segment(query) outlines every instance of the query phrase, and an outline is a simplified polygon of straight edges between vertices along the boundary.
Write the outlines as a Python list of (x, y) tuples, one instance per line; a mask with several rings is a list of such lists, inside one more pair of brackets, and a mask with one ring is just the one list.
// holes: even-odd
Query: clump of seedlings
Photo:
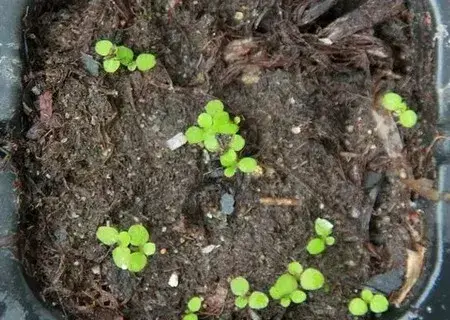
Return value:
[(108, 40), (98, 40), (95, 45), (95, 52), (99, 55), (103, 57), (103, 67), (105, 71), (109, 73), (113, 73), (117, 71), (121, 65), (127, 67), (129, 71), (134, 71), (137, 69), (144, 72), (149, 70), (155, 67), (156, 63), (156, 58), (153, 54), (145, 53), (140, 53), (134, 61), (134, 52), (129, 48), (125, 46), (118, 46), (114, 44)]
[(205, 107), (205, 111), (198, 116), (196, 125), (189, 127), (185, 133), (186, 138), (189, 144), (197, 144), (203, 147), (208, 151), (212, 153), (216, 153), (220, 155), (220, 162), (224, 170), (224, 176), (229, 177), (234, 176), (238, 170), (245, 173), (254, 173), (258, 168), (257, 161), (251, 157), (246, 157), (240, 158), (238, 152), (242, 151), (245, 146), (246, 142), (242, 136), (238, 134), (239, 129), (240, 117), (231, 118), (228, 112), (224, 111), (224, 104), (219, 100), (213, 100), (208, 102)]
[(308, 268), (304, 270), (302, 265), (299, 262), (295, 261), (288, 264), (288, 272), (282, 275), (276, 280), (275, 284), (271, 287), (269, 292), (271, 297), (275, 300), (279, 300), (281, 305), (286, 308), (292, 303), (300, 304), (306, 300), (307, 296), (303, 290), (313, 291), (322, 288), (325, 282), (325, 279), (323, 275), (319, 270), (312, 268)]
[(267, 307), (269, 302), (269, 299), (266, 294), (262, 292), (256, 291), (250, 293), (250, 286), (248, 281), (243, 277), (236, 277), (230, 282), (230, 286), (232, 293), (236, 296), (235, 301), (235, 306), (240, 309), (246, 308), (247, 306), (252, 309), (257, 310), (263, 309)]
[(115, 228), (110, 226), (100, 226), (97, 230), (96, 235), (99, 241), (108, 246), (116, 246), (112, 252), (113, 260), (116, 266), (124, 270), (128, 270), (132, 272), (139, 272), (143, 270), (147, 263), (147, 257), (152, 255), (156, 252), (156, 247), (155, 243), (149, 241), (150, 235), (146, 228), (143, 225), (137, 224), (132, 226), (126, 231), (119, 231)]
[(348, 306), (348, 309), (351, 314), (355, 316), (363, 316), (367, 314), (369, 310), (374, 313), (379, 314), (387, 311), (389, 307), (389, 302), (385, 296), (381, 294), (374, 294), (370, 289), (365, 289), (361, 291), (360, 297), (354, 298), (351, 300)]
[(315, 221), (315, 232), (317, 236), (309, 241), (306, 248), (309, 254), (313, 255), (317, 255), (326, 250), (326, 246), (331, 246), (335, 244), (335, 238), (331, 235), (333, 231), (333, 224), (329, 221), (318, 217)]
[(182, 318), (182, 320), (198, 320), (198, 316), (197, 314), (200, 310), (202, 306), (203, 298), (199, 297), (193, 297), (188, 301), (187, 306), (187, 308), (185, 312), (185, 314)]
[(392, 92), (384, 93), (381, 103), (384, 108), (394, 113), (398, 116), (398, 121), (402, 126), (406, 128), (410, 128), (416, 125), (418, 119), (417, 115), (413, 110), (409, 109), (406, 103), (400, 95), (396, 93)]

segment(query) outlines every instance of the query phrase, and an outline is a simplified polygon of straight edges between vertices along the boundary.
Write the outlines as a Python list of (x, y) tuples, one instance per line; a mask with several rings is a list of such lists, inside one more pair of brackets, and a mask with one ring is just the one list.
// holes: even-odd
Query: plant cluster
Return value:
[(113, 260), (116, 266), (124, 270), (128, 270), (132, 272), (138, 272), (144, 269), (147, 263), (147, 256), (150, 256), (154, 254), (156, 250), (155, 244), (149, 241), (150, 235), (146, 228), (139, 224), (131, 226), (128, 230), (119, 232), (116, 228), (108, 226), (100, 226), (97, 230), (96, 235), (99, 241), (106, 245), (110, 246), (117, 245), (112, 252)]
[(409, 109), (406, 103), (400, 95), (396, 93), (392, 92), (387, 92), (383, 97), (381, 103), (384, 108), (398, 115), (399, 119), (398, 120), (401, 125), (406, 128), (411, 128), (416, 124), (418, 119), (417, 115), (413, 110)]
[(365, 289), (361, 291), (360, 297), (355, 298), (351, 300), (348, 306), (349, 311), (352, 315), (357, 316), (361, 316), (365, 315), (370, 311), (377, 314), (382, 313), (388, 310), (389, 306), (389, 302), (385, 296), (381, 294), (374, 294), (371, 290)]
[(326, 250), (326, 246), (332, 246), (335, 242), (335, 237), (331, 236), (333, 229), (333, 224), (329, 221), (318, 217), (315, 221), (315, 232), (317, 236), (309, 241), (306, 248), (309, 254), (313, 255), (317, 255)]
[(109, 73), (113, 73), (117, 71), (121, 65), (127, 67), (129, 71), (134, 71), (137, 69), (144, 72), (149, 70), (153, 68), (156, 64), (156, 58), (153, 54), (145, 53), (140, 53), (134, 61), (134, 52), (129, 48), (125, 46), (118, 46), (114, 44), (108, 40), (98, 40), (95, 45), (95, 52), (103, 57), (103, 67), (105, 71)]
[(238, 277), (233, 279), (230, 283), (231, 291), (236, 296), (235, 301), (236, 308), (243, 309), (248, 306), (252, 309), (258, 310), (263, 309), (267, 307), (269, 302), (269, 299), (266, 294), (262, 292), (256, 291), (250, 293), (250, 287), (249, 283), (244, 277)]
[(220, 162), (224, 169), (224, 176), (229, 177), (234, 176), (238, 170), (245, 173), (251, 173), (258, 169), (257, 161), (251, 157), (247, 157), (239, 158), (238, 152), (242, 151), (246, 143), (244, 138), (238, 134), (239, 129), (240, 117), (231, 118), (228, 112), (224, 111), (224, 104), (219, 100), (213, 100), (208, 102), (205, 107), (205, 111), (198, 116), (196, 125), (189, 127), (185, 133), (186, 138), (189, 144), (198, 144), (202, 146), (210, 152), (220, 154)]
[(193, 297), (188, 301), (187, 306), (187, 308), (183, 317), (182, 320), (198, 320), (197, 312), (200, 310), (202, 306), (203, 298), (199, 297)]

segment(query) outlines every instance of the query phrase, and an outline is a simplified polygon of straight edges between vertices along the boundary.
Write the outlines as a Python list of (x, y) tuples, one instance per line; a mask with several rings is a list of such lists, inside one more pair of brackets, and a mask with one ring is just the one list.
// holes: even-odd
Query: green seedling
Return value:
[(317, 236), (309, 241), (306, 248), (309, 254), (313, 255), (317, 255), (326, 250), (326, 246), (331, 246), (335, 244), (335, 238), (331, 236), (333, 229), (333, 224), (329, 221), (318, 217), (315, 221), (315, 232)]
[(387, 92), (383, 97), (381, 103), (385, 109), (386, 109), (397, 114), (399, 118), (399, 122), (403, 127), (407, 128), (411, 128), (416, 125), (418, 118), (416, 112), (408, 108), (406, 102), (404, 102), (402, 97), (396, 93), (392, 92)]
[(153, 68), (156, 64), (156, 58), (154, 55), (147, 53), (143, 53), (137, 56), (136, 60), (134, 60), (134, 52), (129, 48), (125, 46), (117, 46), (108, 40), (98, 40), (95, 45), (95, 52), (99, 55), (103, 57), (103, 67), (105, 71), (109, 73), (113, 73), (117, 71), (120, 67), (122, 65), (128, 68), (129, 71), (135, 71), (137, 67), (137, 69), (144, 72), (149, 70)]
[(351, 300), (348, 306), (349, 311), (352, 315), (357, 316), (363, 316), (367, 314), (369, 310), (374, 313), (382, 313), (387, 311), (389, 307), (389, 302), (385, 296), (381, 294), (374, 294), (371, 290), (365, 289), (361, 291), (360, 297), (355, 298)]
[(198, 318), (197, 314), (200, 310), (202, 306), (203, 298), (199, 297), (193, 297), (188, 301), (187, 308), (185, 314), (182, 318), (182, 320), (198, 320)]
[(227, 177), (231, 177), (235, 175), (238, 169), (242, 172), (247, 173), (252, 173), (257, 169), (258, 165), (256, 160), (250, 157), (245, 157), (241, 159), (238, 159), (238, 156), (235, 150), (230, 149), (220, 156), (220, 162), (224, 169), (224, 175)]
[(250, 293), (250, 286), (248, 282), (245, 278), (241, 277), (237, 277), (230, 282), (230, 286), (232, 293), (236, 296), (235, 301), (235, 306), (240, 309), (246, 308), (247, 306), (253, 309), (257, 310), (266, 308), (269, 302), (269, 298), (264, 293), (257, 291)]
[(153, 255), (156, 251), (156, 246), (153, 242), (149, 242), (150, 235), (145, 227), (141, 225), (133, 225), (126, 231), (119, 232), (117, 229), (109, 226), (100, 226), (97, 230), (96, 235), (99, 241), (106, 245), (111, 246), (116, 245), (112, 252), (113, 260), (116, 266), (124, 270), (128, 270), (132, 272), (139, 272), (143, 270), (147, 263), (147, 257)]

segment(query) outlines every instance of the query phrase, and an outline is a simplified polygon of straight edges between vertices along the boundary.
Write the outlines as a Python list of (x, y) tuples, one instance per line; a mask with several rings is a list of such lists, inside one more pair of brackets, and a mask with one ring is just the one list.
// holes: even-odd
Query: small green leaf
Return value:
[(348, 306), (348, 309), (351, 314), (355, 316), (361, 316), (365, 315), (368, 311), (368, 307), (366, 302), (360, 298), (355, 298), (351, 300)]
[(117, 247), (113, 250), (112, 254), (113, 260), (117, 267), (121, 268), (121, 269), (125, 270), (129, 268), (131, 256), (131, 252), (129, 248), (127, 247)]
[(289, 306), (291, 303), (291, 299), (288, 297), (283, 297), (280, 301), (280, 305), (284, 307), (285, 308), (289, 307)]
[(290, 263), (289, 262), (288, 268), (288, 272), (295, 277), (299, 277), (303, 271), (303, 267), (299, 262), (295, 261)]
[(236, 174), (237, 168), (236, 170), (236, 166), (231, 166), (233, 167), (229, 167), (224, 170), (224, 173), (225, 177), (231, 178), (232, 177)]
[(147, 242), (142, 248), (143, 253), (148, 256), (149, 256), (153, 255), (156, 251), (156, 247), (155, 243), (149, 242)]
[(136, 70), (137, 66), (135, 62), (134, 61), (127, 65), (128, 70), (132, 72)]
[(192, 297), (188, 302), (187, 306), (190, 312), (198, 312), (201, 308), (203, 299), (199, 297)]
[(237, 161), (237, 154), (234, 150), (230, 149), (221, 156), (220, 157), (220, 162), (223, 167), (229, 167), (235, 165)]
[(367, 289), (363, 289), (361, 293), (361, 297), (366, 303), (370, 303), (372, 300), (374, 296), (374, 295), (371, 290)]
[(246, 297), (238, 296), (237, 298), (236, 296), (235, 302), (235, 306), (240, 309), (244, 309), (247, 305), (248, 303), (248, 299)]
[(149, 239), (149, 234), (146, 228), (142, 225), (138, 224), (139, 225), (134, 225), (129, 228), (128, 232), (130, 236), (130, 241), (131, 245), (136, 246), (141, 246), (145, 244)]
[(399, 121), (399, 122), (403, 127), (408, 128), (414, 127), (416, 125), (417, 121), (418, 118), (416, 113), (412, 110), (406, 110), (400, 114)]
[(235, 296), (245, 296), (248, 292), (250, 288), (250, 286), (248, 282), (245, 278), (241, 277), (236, 277), (238, 278), (234, 278), (230, 283), (231, 290)]
[(117, 71), (119, 69), (120, 65), (120, 61), (115, 58), (110, 58), (112, 59), (104, 59), (103, 63), (103, 67), (105, 71), (109, 73), (113, 73)]
[(185, 134), (185, 136), (189, 144), (194, 144), (202, 142), (204, 138), (204, 130), (200, 128), (195, 126), (192, 126), (188, 128)]
[(269, 289), (269, 294), (273, 299), (278, 300), (282, 298), (281, 290), (278, 287), (274, 286)]
[(116, 243), (118, 241), (119, 233), (115, 228), (107, 226), (102, 226), (97, 229), (96, 235), (99, 241), (106, 245), (112, 245)]
[(190, 314), (184, 315), (182, 319), (185, 320), (198, 320), (198, 316), (197, 315), (193, 313), (188, 313)]
[(217, 128), (217, 132), (221, 134), (233, 135), (237, 133), (239, 131), (239, 127), (235, 123), (229, 122), (229, 123), (221, 125)]
[(137, 56), (136, 63), (137, 67), (139, 70), (144, 72), (149, 70), (155, 67), (156, 63), (156, 57), (152, 54), (144, 53)]
[(286, 273), (286, 274), (281, 275), (276, 281), (275, 285), (270, 289), (269, 293), (273, 299), (277, 300), (289, 295), (298, 288), (298, 283), (295, 277), (290, 274)]
[(119, 46), (118, 48), (117, 46), (116, 57), (120, 62), (122, 64), (126, 66), (127, 66), (133, 62), (133, 60), (134, 54), (132, 50), (127, 47), (123, 46)]
[(147, 263), (147, 257), (141, 252), (135, 252), (131, 254), (129, 262), (128, 269), (132, 272), (138, 272), (142, 271), (145, 267)]
[(111, 55), (114, 47), (114, 45), (111, 41), (107, 40), (99, 40), (101, 41), (97, 41), (95, 47), (95, 52), (101, 56), (106, 56)]
[(241, 118), (239, 116), (235, 116), (233, 120), (234, 123), (238, 125), (239, 125), (240, 121), (241, 123)]
[(204, 141), (204, 145), (207, 150), (211, 152), (216, 152), (219, 150), (220, 146), (218, 141), (215, 135), (208, 135), (210, 136), (206, 136)]
[(197, 122), (200, 127), (205, 128), (209, 128), (212, 126), (213, 120), (212, 116), (206, 113), (201, 113), (198, 117)]
[(128, 246), (130, 243), (130, 236), (127, 231), (123, 231), (119, 233), (118, 238), (118, 245), (122, 247), (128, 247)]
[(325, 240), (326, 244), (326, 245), (330, 246), (334, 245), (336, 240), (335, 239), (334, 237), (330, 236), (328, 238), (327, 236)]
[(380, 294), (375, 294), (372, 299), (370, 303), (370, 310), (375, 313), (382, 313), (388, 310), (389, 306), (389, 302), (385, 296)]
[(403, 100), (401, 96), (393, 92), (389, 92), (385, 94), (382, 99), (382, 104), (384, 108), (390, 111), (397, 111), (401, 105), (403, 101), (401, 100)]
[(269, 302), (269, 299), (266, 294), (256, 291), (252, 293), (249, 298), (249, 307), (252, 309), (258, 310), (263, 309), (267, 307)]
[(305, 292), (301, 290), (296, 290), (290, 294), (290, 298), (294, 303), (298, 304), (302, 303), (306, 300), (307, 296)]
[(312, 268), (307, 268), (302, 274), (300, 278), (300, 283), (302, 288), (306, 290), (312, 291), (313, 290), (317, 290), (323, 287), (325, 280), (324, 276), (323, 275), (319, 270)]
[(322, 237), (326, 237), (330, 235), (331, 235), (334, 226), (333, 225), (331, 222), (325, 219), (319, 218), (318, 217), (315, 221), (315, 230), (316, 234)]
[(238, 163), (238, 166), (239, 170), (245, 173), (251, 173), (255, 171), (257, 167), (257, 161), (254, 159), (250, 157), (244, 157), (246, 158), (242, 158)]
[(244, 148), (245, 144), (245, 139), (241, 136), (237, 134), (235, 134), (232, 138), (229, 147), (235, 151), (240, 151)]
[(308, 242), (306, 249), (310, 255), (317, 255), (321, 253), (325, 250), (325, 243), (323, 239), (321, 238), (314, 238)]
[(218, 112), (220, 112), (224, 110), (224, 106), (222, 102), (219, 100), (213, 100), (208, 102), (205, 108), (207, 113), (211, 115), (211, 116), (215, 116)]

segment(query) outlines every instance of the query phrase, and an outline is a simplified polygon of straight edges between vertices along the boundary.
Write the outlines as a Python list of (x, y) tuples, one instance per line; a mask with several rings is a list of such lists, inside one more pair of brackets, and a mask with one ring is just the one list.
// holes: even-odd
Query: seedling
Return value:
[(127, 231), (119, 232), (116, 228), (108, 226), (100, 226), (97, 230), (96, 235), (99, 241), (108, 246), (118, 245), (112, 252), (113, 260), (116, 266), (124, 270), (128, 270), (132, 272), (139, 272), (143, 270), (147, 263), (147, 257), (152, 255), (156, 252), (156, 247), (154, 243), (149, 241), (150, 236), (147, 230), (144, 226), (139, 224), (131, 226)]
[(233, 279), (230, 283), (230, 287), (232, 292), (236, 297), (235, 302), (235, 306), (240, 309), (246, 308), (247, 306), (253, 309), (257, 310), (266, 308), (269, 302), (269, 299), (266, 294), (258, 291), (255, 291), (250, 294), (250, 286), (248, 282), (244, 277), (238, 277)]
[(410, 128), (414, 126), (417, 122), (418, 118), (416, 113), (412, 110), (408, 108), (406, 102), (404, 102), (402, 97), (396, 93), (392, 92), (388, 92), (383, 96), (381, 104), (386, 109), (397, 114), (399, 118), (399, 122), (402, 126), (406, 128)]
[(325, 251), (326, 246), (332, 246), (335, 242), (335, 238), (331, 236), (333, 229), (333, 224), (329, 221), (318, 217), (315, 221), (315, 232), (318, 237), (311, 239), (308, 243), (306, 248), (309, 254), (313, 255), (317, 255)]
[(156, 64), (156, 58), (154, 55), (147, 53), (143, 53), (137, 56), (136, 60), (134, 60), (134, 52), (129, 48), (125, 46), (117, 46), (108, 40), (98, 40), (95, 46), (96, 53), (103, 57), (103, 67), (105, 71), (109, 73), (113, 73), (117, 71), (121, 65), (126, 66), (129, 71), (135, 71), (137, 67), (137, 69), (144, 72), (149, 70), (153, 68)]
[(186, 312), (185, 310), (185, 314), (182, 319), (183, 320), (198, 320), (198, 318), (197, 314), (200, 310), (202, 306), (203, 298), (199, 297), (192, 297), (188, 302)]
[(365, 289), (361, 292), (360, 296), (351, 300), (348, 306), (349, 311), (352, 315), (357, 316), (363, 316), (367, 314), (369, 310), (374, 313), (382, 313), (388, 310), (389, 306), (389, 302), (385, 296), (381, 294), (373, 294), (372, 290)]
[(245, 140), (241, 135), (237, 134), (239, 130), (240, 117), (231, 118), (228, 112), (224, 111), (224, 104), (219, 100), (213, 100), (208, 102), (205, 107), (205, 111), (198, 116), (197, 121), (197, 125), (189, 127), (185, 134), (187, 140), (189, 144), (198, 144), (202, 146), (211, 153), (221, 153), (220, 162), (224, 169), (224, 176), (229, 177), (234, 176), (238, 170), (247, 173), (255, 172), (258, 168), (257, 161), (250, 157), (246, 157), (239, 159), (238, 152), (242, 150), (246, 144)]

